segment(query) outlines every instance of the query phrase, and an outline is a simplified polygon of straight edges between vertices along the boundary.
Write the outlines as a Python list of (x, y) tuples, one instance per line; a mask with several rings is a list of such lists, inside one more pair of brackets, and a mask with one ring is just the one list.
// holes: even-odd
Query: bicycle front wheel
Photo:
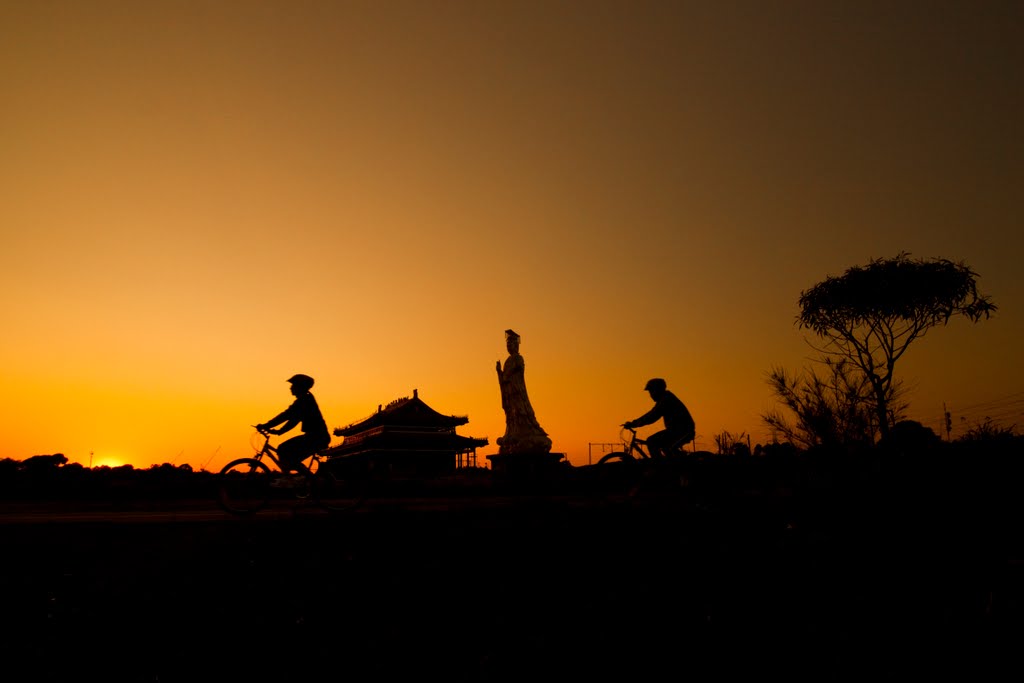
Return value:
[(268, 466), (255, 458), (242, 458), (228, 463), (219, 473), (218, 502), (225, 511), (235, 514), (252, 514), (265, 506), (270, 499), (273, 474)]
[(601, 465), (616, 462), (634, 462), (634, 458), (626, 452), (619, 451), (617, 452), (612, 452), (607, 454), (600, 459), (597, 464)]

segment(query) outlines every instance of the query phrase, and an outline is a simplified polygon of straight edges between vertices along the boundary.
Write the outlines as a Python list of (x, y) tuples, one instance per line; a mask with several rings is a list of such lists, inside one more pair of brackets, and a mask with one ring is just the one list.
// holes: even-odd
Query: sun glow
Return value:
[(92, 456), (91, 467), (95, 468), (102, 467), (107, 467), (114, 468), (126, 464), (126, 459), (116, 455), (105, 454), (103, 455), (96, 455)]

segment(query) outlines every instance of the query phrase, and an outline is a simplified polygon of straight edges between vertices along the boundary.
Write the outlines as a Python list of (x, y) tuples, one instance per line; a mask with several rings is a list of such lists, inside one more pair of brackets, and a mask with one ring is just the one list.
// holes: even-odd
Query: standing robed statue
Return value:
[(550, 452), (552, 442), (538, 422), (528, 396), (525, 381), (525, 365), (523, 357), (519, 351), (521, 337), (509, 328), (505, 333), (507, 350), (509, 354), (503, 366), (499, 360), (496, 367), (501, 394), (501, 401), (506, 419), (506, 430), (504, 436), (497, 439), (500, 454), (537, 454)]

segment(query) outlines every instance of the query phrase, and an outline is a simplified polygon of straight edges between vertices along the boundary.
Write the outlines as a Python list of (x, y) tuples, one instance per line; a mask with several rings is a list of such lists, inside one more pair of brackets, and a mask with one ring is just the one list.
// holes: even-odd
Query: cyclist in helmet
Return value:
[[(295, 400), (286, 410), (270, 420), (256, 427), (277, 435), (285, 433), (301, 424), (303, 434), (289, 439), (279, 444), (277, 448), (282, 467), (286, 472), (297, 469), (302, 460), (327, 447), (331, 438), (325, 421), (314, 397), (310, 392), (314, 382), (312, 377), (302, 374), (297, 374), (288, 379)], [(281, 428), (273, 429), (278, 425), (283, 423)]]
[(624, 423), (623, 427), (634, 428), (651, 424), (663, 418), (665, 428), (649, 436), (646, 440), (651, 458), (665, 455), (674, 448), (695, 439), (695, 423), (690, 413), (681, 400), (668, 390), (664, 379), (655, 378), (648, 381), (645, 387), (655, 404), (651, 410), (639, 418)]

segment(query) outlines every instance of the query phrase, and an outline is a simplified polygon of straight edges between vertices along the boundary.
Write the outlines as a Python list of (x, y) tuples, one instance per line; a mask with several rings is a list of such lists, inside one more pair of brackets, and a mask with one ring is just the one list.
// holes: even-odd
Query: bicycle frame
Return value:
[[(246, 515), (253, 514), (267, 505), (274, 496), (273, 489), (290, 489), (292, 494), (300, 500), (309, 499), (316, 505), (332, 512), (351, 510), (362, 505), (366, 495), (361, 482), (340, 478), (325, 465), (329, 459), (320, 452), (313, 453), (295, 464), (292, 469), (298, 472), (298, 477), (288, 475), (290, 471), (284, 468), (277, 448), (270, 444), (271, 431), (256, 427), (257, 432), (266, 440), (258, 450), (255, 442), (251, 442), (255, 451), (254, 455), (233, 460), (224, 466), (220, 472), (218, 491), (218, 503), (229, 513)], [(265, 457), (270, 459), (277, 470), (263, 461)]]
[(609, 462), (634, 462), (639, 460), (646, 461), (651, 460), (649, 454), (645, 448), (646, 442), (645, 440), (637, 438), (637, 433), (635, 429), (627, 427), (622, 428), (630, 432), (631, 436), (628, 442), (623, 438), (623, 450), (609, 453), (604, 456), (599, 460), (598, 465), (603, 465)]
[[(630, 432), (630, 437), (628, 441), (623, 439), (624, 451), (608, 453), (598, 461), (599, 466), (609, 462), (635, 462), (639, 461), (654, 462), (662, 458), (652, 458), (647, 447), (647, 441), (637, 437), (637, 432), (635, 428), (627, 427), (623, 426), (623, 429)], [(683, 452), (678, 445), (672, 449), (670, 454), (681, 453)]]
[[(271, 432), (256, 428), (258, 433), (264, 437), (264, 443), (262, 448), (252, 457), (261, 462), (264, 456), (268, 456), (281, 473), (285, 473), (285, 469), (282, 465), (277, 449), (270, 442)], [(320, 463), (320, 458), (319, 453), (315, 453), (302, 461), (295, 463), (297, 467), (302, 468), (309, 474), (313, 474), (313, 468), (306, 464), (305, 460), (310, 460), (310, 465), (316, 463), (318, 467)]]
[(623, 427), (632, 435), (625, 447), (625, 452), (635, 459), (650, 459), (650, 456), (646, 449), (646, 440), (638, 438), (636, 429), (627, 427)]

